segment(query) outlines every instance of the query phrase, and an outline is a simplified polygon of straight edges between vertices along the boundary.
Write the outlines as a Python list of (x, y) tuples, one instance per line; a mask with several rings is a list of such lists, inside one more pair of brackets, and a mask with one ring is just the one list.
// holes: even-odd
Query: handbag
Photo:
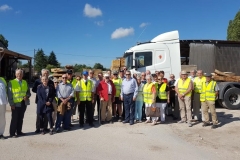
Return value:
[(158, 107), (146, 107), (146, 117), (160, 117), (160, 108)]

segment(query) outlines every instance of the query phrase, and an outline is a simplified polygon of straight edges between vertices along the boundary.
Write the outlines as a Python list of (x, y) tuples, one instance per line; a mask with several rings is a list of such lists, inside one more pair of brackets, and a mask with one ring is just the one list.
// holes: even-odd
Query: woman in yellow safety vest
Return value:
[(157, 84), (156, 82), (155, 84), (157, 92), (156, 101), (156, 107), (159, 107), (160, 109), (160, 113), (161, 123), (164, 123), (165, 121), (165, 109), (167, 105), (167, 104), (169, 101), (169, 89), (166, 83), (163, 82), (163, 78), (159, 77), (158, 78)]
[[(145, 102), (146, 111), (149, 110), (150, 107), (157, 107), (155, 106), (156, 98), (156, 89), (154, 83), (152, 81), (152, 77), (151, 75), (147, 75), (146, 78), (147, 82), (144, 86), (143, 90), (144, 104)], [(155, 125), (157, 122), (157, 117), (146, 117), (147, 119), (145, 123), (149, 123), (151, 122), (150, 118), (152, 118), (152, 125)]]

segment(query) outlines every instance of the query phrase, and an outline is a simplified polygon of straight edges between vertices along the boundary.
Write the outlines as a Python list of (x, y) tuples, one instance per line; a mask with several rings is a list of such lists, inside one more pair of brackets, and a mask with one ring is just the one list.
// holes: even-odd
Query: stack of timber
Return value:
[(118, 59), (112, 60), (111, 68), (109, 68), (113, 71), (119, 71), (120, 68), (125, 66), (125, 58), (122, 58)]
[(214, 70), (216, 71), (213, 73), (212, 72), (213, 78), (215, 81), (230, 82), (240, 82), (240, 76), (235, 76), (235, 73), (229, 72), (222, 72), (218, 70)]
[(94, 74), (94, 77), (97, 78), (98, 78), (98, 74), (101, 73), (102, 73), (102, 69), (83, 69), (83, 71), (86, 71), (93, 70)]
[(69, 65), (66, 65), (65, 68), (52, 68), (51, 71), (53, 74), (52, 75), (53, 77), (58, 79), (61, 80), (62, 78), (62, 76), (64, 73), (65, 75), (68, 69), (72, 69), (73, 71), (73, 66)]

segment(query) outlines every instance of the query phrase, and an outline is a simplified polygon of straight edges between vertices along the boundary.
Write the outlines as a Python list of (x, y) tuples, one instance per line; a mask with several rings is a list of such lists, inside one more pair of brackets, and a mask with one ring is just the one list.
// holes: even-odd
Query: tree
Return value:
[(95, 63), (94, 67), (92, 68), (97, 69), (102, 69), (103, 70), (104, 69), (103, 65), (99, 63)]
[(50, 72), (52, 68), (58, 68), (56, 66), (49, 64), (46, 66), (46, 70), (47, 68)]
[(38, 50), (34, 57), (34, 67), (35, 71), (41, 72), (40, 71), (42, 70), (40, 69), (46, 68), (48, 61), (47, 63), (47, 59), (46, 55), (45, 55), (43, 50), (41, 49), (39, 50)]
[(59, 62), (57, 60), (55, 53), (52, 51), (48, 57), (48, 64), (50, 64), (54, 66), (59, 67)]
[(240, 41), (240, 11), (238, 11), (234, 19), (229, 21), (229, 23), (227, 31), (227, 40), (238, 41)]
[(7, 49), (8, 47), (8, 40), (6, 39), (5, 38), (1, 33), (0, 35), (0, 40)]

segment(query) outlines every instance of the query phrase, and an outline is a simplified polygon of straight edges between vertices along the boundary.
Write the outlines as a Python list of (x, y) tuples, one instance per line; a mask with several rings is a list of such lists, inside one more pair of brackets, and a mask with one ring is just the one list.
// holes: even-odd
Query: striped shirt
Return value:
[(74, 95), (74, 89), (72, 85), (73, 84), (67, 83), (68, 84), (63, 84), (63, 82), (62, 82), (58, 85), (57, 90), (57, 97), (60, 98), (67, 98), (71, 96), (72, 98)]

